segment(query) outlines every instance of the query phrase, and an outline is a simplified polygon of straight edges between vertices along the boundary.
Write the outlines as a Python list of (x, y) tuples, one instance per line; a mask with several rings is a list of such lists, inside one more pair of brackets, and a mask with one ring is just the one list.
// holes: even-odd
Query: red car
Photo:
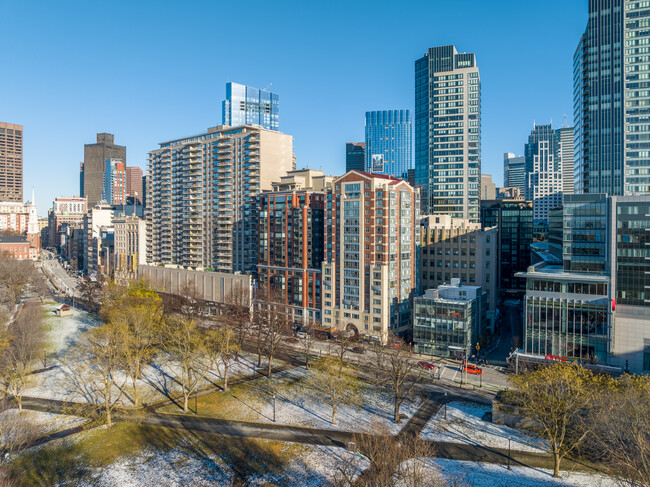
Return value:
[(424, 361), (422, 361), (418, 363), (418, 365), (419, 367), (433, 371), (435, 368), (434, 364)]
[(480, 368), (472, 364), (467, 364), (462, 367), (463, 371), (470, 374), (483, 375), (483, 369)]

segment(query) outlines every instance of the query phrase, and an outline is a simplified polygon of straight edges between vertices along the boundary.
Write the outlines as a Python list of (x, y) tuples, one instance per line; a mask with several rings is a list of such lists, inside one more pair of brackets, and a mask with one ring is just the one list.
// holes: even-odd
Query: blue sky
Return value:
[(365, 110), (414, 108), (414, 61), (433, 45), (455, 44), (459, 51), (476, 52), (482, 83), (482, 172), (492, 174), (498, 186), (502, 183), (502, 153), (510, 151), (520, 154), (534, 121), (561, 126), (564, 114), (572, 122), (572, 56), (587, 19), (587, 0), (547, 0), (543, 2), (485, 0), (321, 2), (304, 1), (248, 2), (194, 1), (14, 1), (0, 0), (0, 43), (2, 55), (0, 78), (0, 121), (24, 124), (24, 187), (27, 200), (34, 186), (40, 215), (45, 215), (55, 197), (78, 194), (78, 171), (85, 143), (93, 143), (97, 132), (114, 132), (118, 144), (127, 145), (127, 164), (146, 168), (147, 153), (161, 141), (198, 133), (221, 122), (221, 102), (225, 94), (225, 82), (234, 81), (262, 88), (272, 83), (271, 90), (280, 95), (280, 130), (294, 136), (298, 167), (321, 168), (332, 175), (344, 172), (344, 142), (363, 140)]

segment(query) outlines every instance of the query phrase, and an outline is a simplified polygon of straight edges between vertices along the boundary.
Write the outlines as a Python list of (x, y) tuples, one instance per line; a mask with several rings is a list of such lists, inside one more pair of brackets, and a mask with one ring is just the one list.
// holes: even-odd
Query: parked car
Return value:
[(353, 347), (351, 351), (354, 353), (361, 354), (365, 353), (365, 349), (361, 348), (363, 347)]
[(483, 369), (476, 366), (472, 364), (466, 364), (468, 365), (463, 365), (462, 370), (467, 373), (478, 375), (483, 375)]
[(431, 370), (431, 371), (435, 370), (435, 365), (425, 361), (420, 361), (422, 362), (418, 362), (418, 366), (424, 369)]
[(303, 339), (307, 338), (307, 337), (306, 333), (302, 332), (297, 332), (296, 335), (298, 338)]

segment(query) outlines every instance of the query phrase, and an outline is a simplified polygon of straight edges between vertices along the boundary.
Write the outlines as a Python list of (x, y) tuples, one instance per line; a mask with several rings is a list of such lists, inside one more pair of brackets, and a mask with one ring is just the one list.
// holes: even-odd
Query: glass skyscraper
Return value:
[(365, 171), (372, 173), (389, 175), (406, 180), (408, 179), (408, 171), (412, 166), (412, 116), (410, 110), (366, 111), (365, 134), (366, 139), (365, 146)]
[(230, 82), (226, 84), (226, 98), (223, 102), (222, 120), (224, 125), (233, 126), (233, 127), (254, 124), (259, 125), (266, 129), (277, 131), (279, 130), (279, 96), (273, 93), (248, 86)]
[(575, 161), (574, 172), (576, 191), (580, 193), (606, 193), (612, 195), (635, 194), (650, 194), (650, 94), (648, 90), (650, 86), (647, 53), (650, 32), (647, 27), (650, 17), (650, 11), (644, 2), (628, 0), (589, 0), (589, 14), (587, 27), (577, 46), (574, 56), (574, 79)]
[(430, 48), (415, 64), (415, 172), (416, 184), (421, 190), (421, 214), (448, 214), (453, 217), (469, 219), (473, 222), (479, 222), (480, 175), (481, 93), (479, 72), (474, 53), (458, 53), (454, 45)]
[(365, 143), (360, 142), (358, 143), (346, 143), (346, 172), (353, 170), (365, 171)]
[(504, 187), (515, 187), (520, 189), (523, 196), (526, 191), (526, 181), (525, 160), (525, 156), (517, 156), (513, 153), (504, 153)]

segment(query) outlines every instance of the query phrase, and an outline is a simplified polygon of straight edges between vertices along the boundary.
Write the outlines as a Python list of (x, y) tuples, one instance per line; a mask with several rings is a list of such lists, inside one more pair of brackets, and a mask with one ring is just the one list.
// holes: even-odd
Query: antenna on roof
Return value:
[(272, 85), (272, 83), (271, 83), (265, 87), (262, 91), (267, 91), (269, 87), (270, 88)]

